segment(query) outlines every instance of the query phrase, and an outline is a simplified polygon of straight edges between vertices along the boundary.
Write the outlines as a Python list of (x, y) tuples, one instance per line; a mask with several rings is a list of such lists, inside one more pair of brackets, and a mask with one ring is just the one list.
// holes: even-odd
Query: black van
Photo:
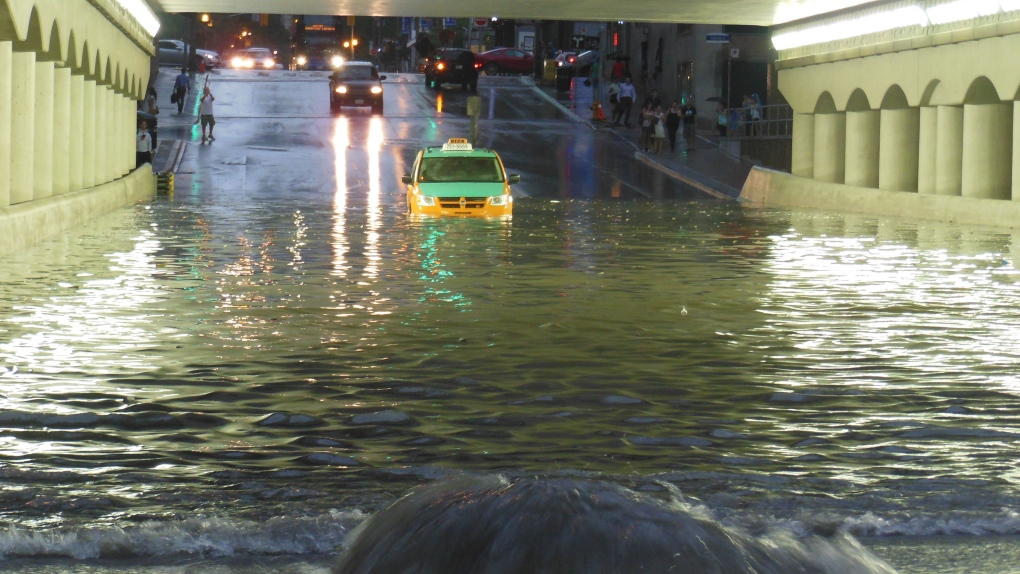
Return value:
[(444, 84), (460, 84), (464, 90), (477, 91), (477, 86), (479, 71), (476, 67), (474, 53), (466, 49), (454, 48), (440, 48), (427, 60), (424, 70), (426, 87), (437, 89)]

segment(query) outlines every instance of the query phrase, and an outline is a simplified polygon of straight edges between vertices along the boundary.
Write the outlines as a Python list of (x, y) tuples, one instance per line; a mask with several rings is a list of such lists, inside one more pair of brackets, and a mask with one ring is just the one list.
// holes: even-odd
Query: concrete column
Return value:
[(13, 51), (11, 42), (0, 41), (0, 209), (8, 207), (10, 203), (11, 181), (11, 148), (12, 144), (11, 121), (11, 109), (12, 59)]
[(846, 135), (845, 184), (870, 188), (878, 188), (879, 180), (880, 122), (881, 115), (879, 111), (871, 110), (870, 111), (846, 112)]
[(952, 195), (957, 196), (961, 195), (962, 181), (963, 120), (963, 108), (959, 106), (939, 106), (937, 112), (936, 163), (936, 186), (935, 193), (939, 195)]
[(906, 108), (908, 109), (881, 110), (878, 185), (879, 189), (893, 191), (905, 191), (916, 192), (918, 188), (919, 160), (919, 142), (920, 112), (918, 108)]
[(70, 154), (71, 76), (71, 68), (61, 67), (55, 69), (53, 95), (54, 99), (53, 128), (53, 195), (65, 194), (70, 190)]
[(35, 137), (34, 167), (35, 171), (33, 199), (52, 197), (53, 191), (54, 93), (53, 94), (55, 70), (53, 61), (36, 62), (35, 95), (36, 103), (34, 127), (36, 132)]
[(936, 194), (936, 165), (937, 116), (937, 108), (932, 106), (920, 107), (918, 154), (918, 162), (917, 191), (922, 194)]
[(1011, 103), (991, 103), (993, 104), (964, 105), (962, 173), (961, 195), (965, 197), (992, 199), (1010, 199), (1012, 194), (1012, 147), (1013, 107)]
[[(1020, 101), (1013, 101), (1013, 133), (1012, 131), (1013, 142), (1012, 188), (1012, 200), (1016, 201), (1020, 201)], [(1020, 244), (1014, 243), (1020, 249)]]
[(12, 52), (11, 111), (11, 140), (18, 145), (12, 145), (11, 152), (10, 203), (13, 205), (31, 200), (34, 189), (35, 118), (36, 70), (35, 54), (31, 52)]
[(793, 123), (791, 173), (796, 176), (807, 178), (813, 178), (814, 156), (814, 114), (799, 114), (794, 114)]
[(96, 95), (95, 147), (96, 178), (93, 185), (100, 185), (111, 180), (109, 164), (109, 146), (110, 142), (108, 112), (109, 91), (107, 87), (97, 84)]
[(97, 160), (97, 123), (98, 119), (97, 104), (98, 93), (100, 89), (94, 80), (85, 80), (83, 90), (83, 110), (82, 119), (83, 135), (82, 158), (82, 188), (90, 188), (96, 185), (98, 179)]
[(84, 172), (83, 164), (84, 148), (84, 112), (85, 108), (84, 101), (85, 80), (83, 75), (72, 75), (70, 79), (69, 94), (69, 113), (68, 148), (69, 191), (75, 191), (83, 188)]
[(843, 183), (845, 175), (846, 115), (838, 112), (827, 114), (815, 114), (814, 125), (814, 159), (813, 172), (815, 180), (834, 183)]

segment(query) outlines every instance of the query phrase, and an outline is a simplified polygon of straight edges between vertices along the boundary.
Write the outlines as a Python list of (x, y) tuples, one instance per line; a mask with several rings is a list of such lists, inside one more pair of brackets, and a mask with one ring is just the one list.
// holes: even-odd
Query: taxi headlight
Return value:
[(343, 58), (340, 56), (333, 56), (331, 60), (331, 63), (333, 67), (337, 68), (342, 66), (344, 62)]
[(490, 205), (495, 206), (505, 206), (510, 204), (512, 200), (511, 195), (507, 194), (503, 194), (505, 195), (494, 196), (490, 198)]
[(304, 56), (299, 56), (297, 59), (297, 64), (301, 66), (306, 65), (307, 63), (307, 58)]
[(382, 91), (382, 87), (378, 86), (373, 86), (370, 90), (372, 94), (381, 94), (383, 90)]
[(335, 88), (335, 92), (339, 94), (346, 94), (348, 90), (346, 86), (344, 85), (340, 85)]
[(243, 59), (239, 57), (234, 57), (231, 61), (231, 65), (235, 68), (239, 68), (243, 66)]
[(424, 207), (436, 206), (435, 197), (422, 195), (416, 195), (417, 205)]
[(263, 62), (263, 66), (267, 69), (273, 68), (275, 65), (274, 59), (268, 58)]

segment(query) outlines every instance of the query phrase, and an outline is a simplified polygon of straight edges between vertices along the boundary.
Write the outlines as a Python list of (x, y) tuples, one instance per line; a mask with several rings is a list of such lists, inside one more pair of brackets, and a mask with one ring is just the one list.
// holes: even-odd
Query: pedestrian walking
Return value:
[[(202, 130), (202, 142), (215, 140), (213, 130), (216, 122), (214, 117), (213, 106), (215, 99), (207, 82), (203, 89), (203, 94), (200, 101), (200, 118)], [(208, 139), (205, 133), (208, 127)]]
[(186, 68), (182, 67), (180, 73), (175, 80), (172, 102), (177, 104), (179, 114), (183, 113), (184, 106), (187, 95), (190, 91), (191, 84)]
[(627, 128), (631, 127), (629, 122), (630, 118), (631, 107), (636, 98), (636, 91), (631, 82), (631, 77), (626, 77), (620, 88), (620, 116), (614, 124), (618, 126), (621, 119)]
[(652, 105), (653, 110), (662, 106), (662, 100), (658, 94), (657, 90), (653, 89), (651, 91), (644, 101), (643, 105)]
[(716, 112), (717, 116), (717, 127), (720, 137), (725, 137), (727, 136), (729, 120), (729, 115), (727, 107), (723, 103), (718, 103)]
[(153, 150), (151, 136), (147, 128), (147, 122), (143, 120), (139, 124), (138, 130), (136, 134), (136, 169), (141, 167), (146, 164), (152, 162), (152, 152)]
[(657, 154), (662, 153), (664, 141), (666, 136), (665, 119), (665, 114), (661, 106), (659, 106), (654, 110), (655, 121), (653, 125), (653, 153)]
[(157, 93), (153, 86), (147, 87), (145, 103), (146, 101), (146, 110), (148, 114), (155, 115), (160, 114), (157, 102)]
[(665, 117), (665, 126), (666, 134), (669, 139), (670, 151), (675, 153), (677, 133), (680, 127), (682, 114), (681, 109), (677, 101), (674, 101), (666, 112)]
[(697, 111), (693, 103), (689, 103), (682, 108), (682, 115), (683, 133), (686, 145), (687, 151), (693, 151), (696, 133), (696, 119)]
[(622, 60), (616, 60), (613, 65), (611, 69), (611, 75), (612, 79), (618, 82), (623, 79), (625, 72), (625, 68)]
[(647, 153), (653, 148), (653, 142), (654, 132), (657, 118), (656, 118), (654, 109), (649, 102), (643, 106), (640, 117), (640, 122), (641, 132), (640, 139), (642, 150)]

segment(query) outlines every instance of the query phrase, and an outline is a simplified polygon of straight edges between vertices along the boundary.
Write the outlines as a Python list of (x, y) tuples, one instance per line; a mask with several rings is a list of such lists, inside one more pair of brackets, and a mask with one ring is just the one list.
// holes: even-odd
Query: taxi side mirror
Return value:
[(518, 174), (513, 174), (508, 176), (508, 183), (511, 184), (515, 184), (520, 182), (521, 178), (522, 177)]
[(405, 174), (406, 175), (402, 175), (401, 179), (402, 183), (406, 184), (410, 184), (414, 182), (411, 175)]
[(380, 81), (386, 80), (387, 78), (387, 76), (385, 75), (380, 75), (379, 78)]

